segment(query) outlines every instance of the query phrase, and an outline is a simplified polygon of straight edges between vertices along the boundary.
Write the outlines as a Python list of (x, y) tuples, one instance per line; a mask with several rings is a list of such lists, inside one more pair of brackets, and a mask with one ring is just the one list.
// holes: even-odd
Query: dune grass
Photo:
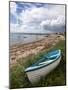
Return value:
[[(66, 85), (66, 58), (65, 54), (66, 56), (65, 45), (65, 41), (63, 41), (65, 40), (61, 41), (57, 44), (54, 46), (53, 46), (50, 48), (46, 50), (46, 49), (41, 52), (37, 55), (33, 56), (35, 55), (31, 55), (25, 59), (26, 58), (22, 59), (18, 60), (17, 59), (18, 63), (10, 68), (10, 88), (23, 88), (36, 87), (40, 87), (55, 86), (59, 86)], [(41, 58), (43, 58), (41, 57), (45, 55), (44, 54), (52, 50), (56, 50), (57, 49), (61, 49), (63, 55), (62, 56), (61, 62), (60, 63), (56, 69), (55, 69), (45, 77), (40, 80), (37, 84), (32, 85), (29, 81), (25, 72), (24, 73), (24, 69), (34, 63)]]

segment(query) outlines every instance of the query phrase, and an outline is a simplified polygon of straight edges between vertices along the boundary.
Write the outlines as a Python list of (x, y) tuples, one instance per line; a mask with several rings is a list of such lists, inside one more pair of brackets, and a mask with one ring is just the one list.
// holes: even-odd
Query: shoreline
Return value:
[(41, 51), (55, 45), (56, 44), (61, 40), (65, 40), (65, 39), (64, 35), (52, 34), (52, 35), (47, 36), (49, 37), (45, 37), (41, 40), (36, 41), (25, 44), (18, 44), (11, 46), (10, 47), (9, 53), (10, 57), (10, 63), (11, 65), (16, 63), (18, 59), (23, 58), (25, 58), (30, 55), (36, 55)]

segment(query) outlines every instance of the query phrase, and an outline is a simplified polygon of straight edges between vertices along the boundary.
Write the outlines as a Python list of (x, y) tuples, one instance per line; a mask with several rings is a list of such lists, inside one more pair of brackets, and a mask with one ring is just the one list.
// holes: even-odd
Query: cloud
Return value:
[(16, 12), (16, 8), (17, 6), (15, 2), (10, 2), (10, 12), (14, 14)]
[[(10, 2), (10, 23), (12, 27), (11, 27), (13, 30), (10, 31), (13, 31), (14, 30), (13, 27), (16, 27), (18, 25), (19, 26), (19, 24), (22, 24), (20, 23), (21, 21), (20, 21), (20, 15), (17, 14), (18, 6), (15, 2)], [(15, 24), (13, 25), (13, 24)], [(22, 9), (22, 8), (21, 9)], [(15, 26), (14, 26), (15, 25)], [(17, 28), (18, 28), (18, 27)]]
[[(57, 30), (57, 28), (59, 32), (59, 28), (60, 29), (65, 26), (65, 6), (63, 5), (50, 5), (50, 8), (46, 7), (45, 7), (40, 4), (41, 6), (42, 7), (37, 7), (37, 6), (36, 4), (34, 8), (34, 4), (32, 8), (32, 4), (29, 3), (30, 6), (31, 4), (31, 7), (21, 11), (21, 14), (20, 12), (18, 16), (15, 12), (16, 12), (17, 5), (15, 4), (11, 4), (11, 8), (12, 10), (11, 11), (16, 14), (14, 15), (17, 17), (18, 21), (21, 21), (21, 26), (19, 22), (18, 23), (17, 30), (15, 30), (17, 32), (46, 32), (44, 33), (49, 32), (53, 32)], [(13, 12), (13, 8), (14, 6), (15, 10)], [(10, 30), (13, 31), (15, 31), (13, 30), (12, 29), (14, 28), (10, 27), (13, 28)]]
[(17, 6), (15, 2), (10, 2), (10, 22), (11, 24), (15, 22), (16, 24), (17, 22), (17, 17), (18, 17), (16, 13), (16, 10)]
[[(60, 17), (57, 17), (56, 19), (52, 19), (50, 20), (49, 19), (45, 21), (42, 21), (41, 24), (40, 24), (42, 28), (44, 28), (45, 30), (51, 30), (52, 32), (55, 32), (55, 31), (57, 32), (57, 31), (60, 31), (62, 29), (62, 32), (64, 28), (64, 25), (65, 25), (65, 20), (63, 16)], [(62, 28), (63, 28), (63, 29)]]
[(19, 29), (18, 24), (10, 24), (10, 32), (15, 32), (19, 31)]

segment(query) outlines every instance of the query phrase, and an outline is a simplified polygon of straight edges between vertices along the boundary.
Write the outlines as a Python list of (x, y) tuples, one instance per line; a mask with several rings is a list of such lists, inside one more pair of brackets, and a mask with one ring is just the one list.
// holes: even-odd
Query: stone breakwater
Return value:
[(64, 35), (53, 34), (51, 35), (50, 35), (41, 40), (34, 42), (26, 44), (17, 44), (12, 46), (11, 45), (9, 50), (10, 60), (10, 64), (14, 64), (18, 62), (16, 61), (21, 58), (26, 58), (28, 56), (33, 54), (34, 55), (38, 54), (39, 52), (52, 46), (53, 46), (61, 40), (65, 40), (65, 39)]

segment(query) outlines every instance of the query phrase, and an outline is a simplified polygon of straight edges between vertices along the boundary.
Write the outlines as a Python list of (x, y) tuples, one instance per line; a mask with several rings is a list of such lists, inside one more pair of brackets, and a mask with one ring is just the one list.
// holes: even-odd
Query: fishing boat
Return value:
[(31, 83), (35, 83), (39, 81), (41, 78), (45, 76), (50, 72), (57, 67), (60, 62), (61, 58), (61, 50), (55, 50), (53, 51), (52, 51), (47, 54), (43, 56), (43, 58), (36, 62), (36, 63), (25, 69), (26, 75), (27, 73), (28, 78)]

